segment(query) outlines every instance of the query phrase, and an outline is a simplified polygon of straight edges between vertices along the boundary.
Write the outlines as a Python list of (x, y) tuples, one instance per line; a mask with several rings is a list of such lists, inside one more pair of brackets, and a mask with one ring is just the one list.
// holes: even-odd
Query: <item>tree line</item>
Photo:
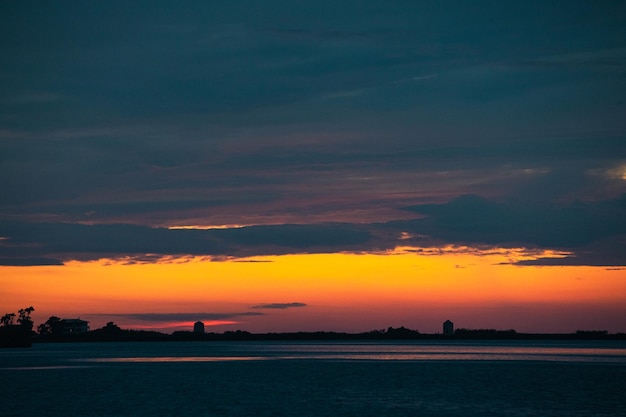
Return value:
[(113, 322), (109, 322), (101, 328), (86, 332), (66, 333), (63, 319), (53, 316), (37, 327), (37, 332), (33, 332), (34, 324), (30, 314), (36, 310), (32, 306), (20, 309), (17, 313), (7, 313), (0, 317), (0, 347), (31, 347), (33, 339), (40, 341), (124, 341), (141, 340), (148, 341), (171, 340), (232, 340), (236, 341), (255, 340), (452, 340), (476, 339), (543, 340), (553, 339), (566, 340), (626, 340), (626, 333), (610, 334), (606, 331), (579, 331), (569, 334), (533, 334), (519, 333), (514, 330), (476, 329), (456, 329), (453, 335), (433, 334), (425, 334), (404, 327), (375, 330), (363, 333), (313, 332), (255, 334), (240, 330), (221, 333), (199, 333), (188, 331), (177, 331), (170, 335), (154, 331), (122, 329)]
[(0, 318), (0, 347), (30, 347), (32, 344), (32, 331), (34, 324), (30, 316), (33, 311), (35, 311), (34, 307), (29, 307), (18, 310), (17, 317), (15, 313), (7, 313)]

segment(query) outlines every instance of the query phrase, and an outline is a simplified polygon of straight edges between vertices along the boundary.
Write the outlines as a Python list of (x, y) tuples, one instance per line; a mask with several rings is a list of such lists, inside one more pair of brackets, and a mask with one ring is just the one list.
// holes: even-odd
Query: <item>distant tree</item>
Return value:
[(0, 324), (3, 326), (10, 326), (14, 324), (15, 313), (8, 313), (6, 314), (0, 318)]
[(18, 324), (29, 331), (32, 331), (33, 326), (33, 322), (30, 316), (30, 315), (35, 309), (31, 306), (24, 309), (20, 309), (18, 312), (19, 315), (17, 321)]
[(107, 322), (107, 323), (102, 329), (102, 331), (106, 334), (113, 334), (121, 332), (121, 328), (111, 321), (112, 322)]
[(28, 347), (32, 346), (32, 333), (33, 323), (30, 314), (35, 310), (31, 305), (30, 307), (18, 310), (18, 315), (17, 324), (14, 324), (14, 319), (16, 315), (13, 313), (8, 313), (0, 318), (0, 341), (0, 347)]
[(50, 334), (48, 326), (44, 323), (42, 323), (38, 326), (37, 327), (37, 332), (38, 334), (43, 336), (48, 335)]
[(461, 328), (455, 330), (455, 337), (470, 339), (509, 339), (516, 338), (517, 332), (513, 329), (506, 330), (486, 329), (467, 329)]
[(577, 338), (582, 339), (602, 339), (607, 338), (608, 334), (608, 330), (596, 330), (590, 331), (578, 330), (575, 334)]
[(40, 335), (58, 335), (62, 333), (63, 326), (62, 319), (55, 316), (51, 316), (45, 323), (40, 324), (37, 328)]
[(389, 327), (386, 331), (385, 336), (386, 338), (397, 339), (410, 339), (415, 337), (420, 334), (418, 331), (405, 328), (403, 325), (402, 327), (398, 328)]

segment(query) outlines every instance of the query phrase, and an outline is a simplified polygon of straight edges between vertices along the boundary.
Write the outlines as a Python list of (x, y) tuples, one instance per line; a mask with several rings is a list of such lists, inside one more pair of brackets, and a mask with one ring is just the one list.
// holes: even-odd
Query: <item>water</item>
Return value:
[(626, 416), (626, 344), (622, 342), (579, 342), (529, 343), (509, 342), (450, 343), (406, 342), (393, 343), (293, 342), (157, 342), (139, 343), (35, 344), (32, 349), (0, 349), (0, 416), (347, 416)]

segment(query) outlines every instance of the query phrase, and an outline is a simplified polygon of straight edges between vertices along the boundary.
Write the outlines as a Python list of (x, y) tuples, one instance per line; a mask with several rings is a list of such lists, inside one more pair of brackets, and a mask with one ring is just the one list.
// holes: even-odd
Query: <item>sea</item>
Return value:
[(185, 342), (37, 343), (26, 349), (0, 349), (0, 416), (20, 417), (53, 416), (273, 416), (582, 416), (626, 416), (626, 343), (622, 341), (540, 341), (534, 341), (366, 342), (204, 342)]

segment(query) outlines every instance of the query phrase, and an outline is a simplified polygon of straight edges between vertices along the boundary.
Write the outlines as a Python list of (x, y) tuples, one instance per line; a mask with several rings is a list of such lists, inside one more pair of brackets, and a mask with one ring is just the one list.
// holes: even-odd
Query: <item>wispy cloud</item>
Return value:
[(307, 304), (299, 302), (293, 302), (289, 303), (278, 303), (260, 304), (252, 306), (251, 308), (256, 309), (283, 309), (296, 308), (305, 307), (308, 305)]
[[(55, 265), (59, 266), (63, 265), (63, 261), (58, 259), (50, 258), (29, 257), (17, 258), (3, 258), (0, 256), (0, 266), (34, 266)], [(3, 252), (0, 249), (0, 254)]]
[(148, 322), (177, 322), (203, 320), (216, 321), (230, 320), (248, 316), (259, 316), (264, 314), (260, 312), (241, 312), (227, 313), (205, 312), (175, 312), (171, 313), (112, 313), (86, 314), (85, 317), (95, 317), (122, 318), (132, 320), (136, 320)]
[(458, 251), (471, 251), (477, 248), (518, 248), (537, 249), (540, 257), (543, 250), (561, 251), (571, 255), (545, 260), (524, 260), (520, 265), (546, 263), (555, 264), (622, 265), (626, 262), (626, 254), (616, 248), (622, 247), (626, 229), (626, 195), (616, 199), (584, 203), (580, 202), (547, 205), (538, 203), (489, 200), (475, 195), (466, 195), (446, 203), (409, 206), (405, 210), (417, 213), (414, 219), (370, 224), (333, 223), (237, 227), (232, 229), (173, 229), (117, 224), (88, 225), (64, 223), (40, 223), (0, 222), (0, 233), (5, 239), (0, 242), (0, 265), (56, 265), (69, 260), (94, 260), (108, 258), (125, 263), (168, 262), (185, 262), (191, 257), (217, 261), (265, 262), (263, 255), (346, 252), (386, 252), (401, 246), (416, 253), (444, 253), (453, 248)]
[(37, 93), (26, 93), (10, 97), (8, 96), (0, 99), (0, 104), (11, 105), (18, 105), (35, 104), (56, 102), (65, 98), (61, 95), (54, 94), (42, 92)]

